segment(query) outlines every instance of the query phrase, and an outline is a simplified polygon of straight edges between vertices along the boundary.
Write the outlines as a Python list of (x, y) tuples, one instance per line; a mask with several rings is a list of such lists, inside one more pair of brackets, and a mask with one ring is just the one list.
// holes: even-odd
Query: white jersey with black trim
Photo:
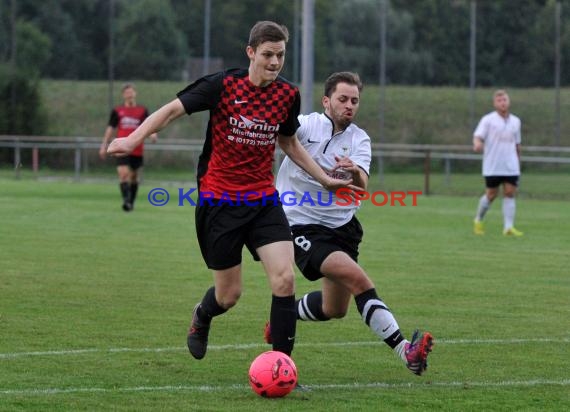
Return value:
[(480, 121), (474, 133), (474, 137), (480, 138), (484, 143), (482, 171), (483, 176), (516, 176), (520, 175), (520, 166), (516, 146), (521, 143), (521, 121), (517, 116), (510, 114), (505, 118), (495, 111), (484, 116)]
[[(281, 197), (284, 209), (290, 225), (305, 224), (319, 224), (332, 228), (340, 227), (350, 221), (359, 207), (352, 202), (349, 206), (340, 206), (336, 204), (337, 196), (333, 193), (328, 192), (315, 180), (286, 156), (277, 175), (276, 185)], [(336, 163), (335, 156), (348, 157), (368, 174), (371, 160), (371, 140), (367, 133), (354, 124), (350, 124), (345, 130), (333, 134), (333, 122), (327, 115), (320, 113), (298, 116), (300, 126), (297, 131), (297, 135), (301, 143), (316, 162), (329, 176), (342, 179), (351, 179), (350, 173), (339, 170), (331, 172)], [(341, 200), (345, 205), (347, 200)]]

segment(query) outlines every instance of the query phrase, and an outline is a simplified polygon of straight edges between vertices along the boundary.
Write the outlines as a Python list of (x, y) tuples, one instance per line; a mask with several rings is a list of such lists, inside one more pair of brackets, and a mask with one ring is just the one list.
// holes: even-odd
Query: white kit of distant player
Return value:
[(502, 208), (504, 221), (503, 234), (507, 236), (523, 236), (521, 232), (514, 227), (516, 208), (515, 198), (520, 174), (521, 120), (515, 115), (509, 112), (510, 102), (508, 94), (503, 90), (497, 90), (493, 97), (494, 111), (482, 117), (474, 133), (473, 139), (474, 151), (479, 152), (483, 151), (483, 158), (482, 173), (485, 179), (486, 189), (484, 195), (480, 198), (474, 222), (474, 233), (478, 235), (484, 235), (483, 218), (498, 194), (499, 186), (503, 185), (503, 203)]

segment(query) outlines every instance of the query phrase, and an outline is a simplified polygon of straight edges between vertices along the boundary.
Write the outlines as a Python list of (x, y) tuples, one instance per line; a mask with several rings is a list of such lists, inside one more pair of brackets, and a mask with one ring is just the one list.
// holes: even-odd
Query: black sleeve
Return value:
[(108, 125), (109, 126), (113, 128), (117, 128), (119, 124), (119, 116), (116, 110), (114, 108), (111, 112), (109, 120)]
[(145, 110), (144, 112), (142, 121), (144, 121), (149, 115), (148, 109), (145, 106)]
[(213, 109), (217, 105), (221, 98), (224, 74), (223, 72), (213, 74), (203, 77), (191, 84), (181, 91), (177, 93), (177, 96), (182, 103), (187, 114), (191, 114), (196, 112)]
[(300, 112), (301, 99), (300, 98), (299, 90), (297, 88), (295, 95), (295, 99), (289, 110), (288, 117), (284, 122), (280, 124), (279, 133), (286, 136), (293, 136), (297, 130), (300, 126), (298, 119)]

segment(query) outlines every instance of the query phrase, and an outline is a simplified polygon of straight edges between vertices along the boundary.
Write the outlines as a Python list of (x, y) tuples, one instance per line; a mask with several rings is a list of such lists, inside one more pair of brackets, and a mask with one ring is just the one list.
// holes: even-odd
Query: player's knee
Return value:
[(237, 304), (238, 301), (241, 296), (241, 290), (232, 290), (234, 291), (229, 291), (222, 296), (220, 298), (221, 301), (217, 303), (222, 307), (226, 309), (229, 309)]
[(516, 193), (516, 189), (506, 189), (504, 192), (504, 197), (509, 198), (514, 198)]
[(273, 294), (277, 296), (288, 296), (294, 294), (294, 272), (290, 271), (285, 271), (277, 275), (272, 276), (272, 282), (271, 280)]

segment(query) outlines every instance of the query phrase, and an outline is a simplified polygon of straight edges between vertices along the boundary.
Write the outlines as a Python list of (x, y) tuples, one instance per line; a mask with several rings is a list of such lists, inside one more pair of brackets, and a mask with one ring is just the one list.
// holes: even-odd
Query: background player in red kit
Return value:
[[(110, 117), (99, 152), (101, 159), (105, 159), (107, 147), (109, 141), (116, 131), (117, 138), (122, 138), (126, 137), (134, 131), (148, 116), (148, 112), (147, 108), (136, 103), (136, 90), (132, 84), (126, 83), (122, 89), (123, 105), (113, 108)], [(117, 158), (117, 170), (123, 202), (123, 211), (132, 211), (138, 188), (139, 176), (139, 170), (143, 165), (144, 144), (140, 143), (128, 156)], [(153, 142), (158, 138), (155, 132), (149, 136)]]
[[(350, 180), (333, 179), (320, 168), (299, 142), (296, 136), (300, 106), (299, 89), (278, 75), (283, 66), (288, 32), (285, 27), (273, 22), (265, 21), (256, 23), (251, 30), (246, 52), (249, 59), (249, 68), (229, 70), (203, 77), (178, 93), (178, 97), (148, 117), (142, 125), (127, 138), (113, 140), (107, 152), (117, 155), (128, 154), (150, 134), (160, 130), (179, 116), (209, 109), (210, 115), (206, 137), (197, 172), (199, 194), (213, 194), (212, 204), (206, 202), (196, 207), (196, 226), (198, 239), (203, 257), (208, 267), (213, 270), (214, 284), (195, 307), (187, 340), (190, 352), (197, 360), (205, 357), (212, 318), (222, 314), (237, 303), (242, 289), (241, 256), (243, 245), (247, 246), (255, 259), (261, 260), (272, 291), (272, 299), (270, 316), (273, 349), (290, 355), (294, 345), (296, 322), (294, 287), (293, 246), (290, 229), (273, 182), (272, 166), (276, 141), (287, 155), (328, 190), (352, 186)], [(218, 201), (222, 199), (235, 201), (245, 194), (248, 200), (237, 205)]]

